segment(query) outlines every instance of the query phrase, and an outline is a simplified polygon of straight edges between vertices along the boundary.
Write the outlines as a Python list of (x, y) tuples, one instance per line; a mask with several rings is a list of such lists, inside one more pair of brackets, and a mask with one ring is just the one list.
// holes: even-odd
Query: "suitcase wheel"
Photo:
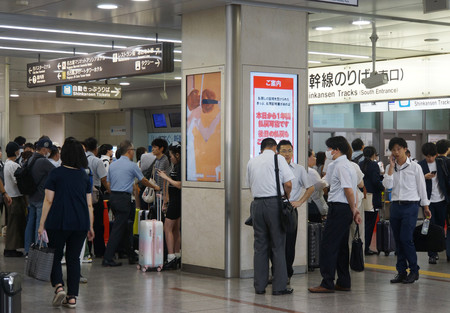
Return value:
[(141, 269), (141, 266), (139, 265), (136, 266), (138, 271), (139, 270)]
[(141, 267), (142, 272), (144, 272), (144, 274), (147, 270), (147, 268), (148, 267), (145, 266)]
[(161, 272), (162, 268), (162, 266), (158, 266), (157, 268), (157, 272)]

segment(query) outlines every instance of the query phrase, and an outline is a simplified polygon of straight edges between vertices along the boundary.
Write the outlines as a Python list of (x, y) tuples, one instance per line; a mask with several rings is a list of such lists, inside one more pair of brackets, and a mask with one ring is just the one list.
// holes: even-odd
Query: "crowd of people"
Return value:
[[(91, 257), (100, 258), (104, 267), (114, 267), (122, 265), (119, 258), (128, 258), (129, 264), (138, 263), (138, 257), (133, 247), (133, 225), (136, 209), (141, 207), (150, 211), (149, 218), (154, 216), (155, 207), (140, 200), (144, 187), (151, 187), (163, 196), (164, 229), (168, 252), (165, 269), (173, 269), (179, 267), (181, 255), (180, 221), (181, 215), (181, 145), (175, 142), (170, 145), (163, 139), (159, 138), (152, 141), (152, 151), (148, 153), (145, 147), (134, 148), (133, 144), (127, 140), (121, 142), (114, 156), (113, 146), (109, 144), (98, 145), (98, 141), (92, 137), (79, 141), (72, 137), (66, 138), (61, 148), (55, 145), (48, 136), (42, 136), (36, 143), (27, 143), (24, 137), (20, 136), (6, 145), (7, 162), (0, 164), (0, 191), (2, 195), (2, 211), (5, 215), (6, 229), (4, 257), (27, 257), (32, 244), (48, 236), (48, 246), (55, 251), (50, 280), (55, 290), (53, 305), (75, 308), (79, 289), (79, 283), (88, 281), (81, 274), (81, 264), (83, 260), (91, 262)], [(105, 246), (104, 229), (104, 202), (109, 203), (112, 218), (109, 239)], [(67, 293), (63, 278), (62, 263), (67, 265)]]
[[(411, 158), (407, 143), (403, 138), (395, 137), (389, 141), (389, 162), (385, 169), (374, 146), (365, 146), (360, 138), (353, 140), (351, 144), (341, 135), (326, 140), (327, 151), (321, 152), (308, 151), (308, 172), (304, 167), (293, 162), (293, 145), (284, 139), (278, 143), (272, 138), (262, 139), (260, 155), (250, 160), (247, 166), (247, 179), (253, 198), (250, 209), (254, 232), (254, 286), (256, 294), (265, 294), (267, 285), (272, 283), (272, 295), (291, 294), (290, 280), (293, 273), (292, 267), (295, 254), (296, 232), (284, 232), (281, 222), (274, 157), (277, 153), (281, 194), (296, 208), (308, 202), (308, 222), (324, 223), (320, 249), (320, 271), (322, 278), (320, 285), (307, 289), (313, 293), (331, 293), (351, 290), (351, 280), (349, 268), (349, 235), (351, 224), (361, 224), (364, 211), (364, 252), (366, 256), (376, 254), (370, 247), (378, 212), (383, 209), (384, 191), (390, 191), (390, 221), (395, 242), (397, 259), (396, 267), (398, 274), (389, 282), (408, 284), (413, 283), (420, 277), (413, 237), (420, 207), (425, 218), (431, 219), (431, 223), (444, 227), (450, 216), (450, 157), (450, 141), (444, 139), (437, 142), (424, 144), (421, 150), (426, 159), (418, 162)], [(429, 251), (429, 264), (436, 264), (437, 253)], [(447, 261), (450, 261), (450, 236), (447, 236)], [(269, 261), (272, 262), (272, 279), (269, 274)]]
[[(424, 144), (421, 151), (426, 158), (418, 163), (409, 157), (407, 143), (403, 138), (395, 137), (389, 141), (389, 160), (386, 170), (379, 160), (377, 150), (372, 146), (365, 146), (360, 138), (350, 143), (341, 135), (326, 140), (327, 151), (321, 152), (308, 151), (308, 169), (293, 162), (294, 148), (290, 141), (267, 138), (262, 141), (260, 155), (250, 160), (247, 167), (247, 181), (254, 199), (250, 208), (254, 234), (254, 286), (256, 294), (264, 294), (268, 284), (272, 283), (272, 295), (291, 294), (290, 280), (293, 274), (297, 229), (285, 232), (281, 222), (275, 168), (278, 167), (280, 191), (295, 209), (307, 204), (309, 221), (324, 224), (320, 249), (320, 271), (322, 278), (320, 285), (308, 289), (314, 293), (328, 293), (351, 290), (348, 242), (351, 224), (361, 224), (363, 211), (365, 228), (365, 255), (376, 254), (370, 248), (373, 233), (379, 210), (383, 208), (383, 191), (390, 190), (390, 221), (396, 245), (397, 274), (391, 283), (412, 283), (419, 279), (419, 267), (413, 237), (419, 210), (433, 223), (443, 227), (448, 223), (450, 196), (449, 192), (450, 180), (450, 140)], [(93, 137), (80, 141), (72, 137), (67, 138), (61, 148), (54, 144), (48, 136), (42, 136), (36, 143), (28, 143), (20, 136), (6, 145), (6, 162), (0, 164), (0, 191), (2, 195), (2, 210), (7, 218), (4, 257), (21, 257), (28, 254), (31, 245), (47, 233), (49, 240), (48, 244), (55, 252), (51, 281), (55, 291), (53, 305), (74, 308), (82, 275), (80, 264), (87, 250), (88, 258), (101, 258), (103, 267), (116, 267), (122, 265), (119, 258), (127, 258), (130, 265), (139, 260), (133, 246), (133, 224), (137, 208), (149, 211), (148, 219), (156, 218), (156, 207), (141, 200), (143, 191), (148, 186), (161, 194), (167, 254), (164, 269), (177, 269), (181, 263), (181, 144), (176, 142), (169, 145), (163, 138), (154, 139), (151, 153), (144, 147), (135, 148), (129, 140), (122, 141), (114, 154), (112, 144), (101, 144)], [(104, 206), (105, 200), (109, 205), (113, 221), (107, 244), (105, 244)], [(67, 293), (65, 289), (61, 265), (64, 255), (67, 268)], [(27, 168), (33, 184), (24, 187), (24, 177), (19, 178)], [(429, 264), (437, 264), (438, 253), (429, 251)], [(447, 261), (450, 261), (450, 236), (447, 236)], [(270, 276), (269, 261), (273, 265)]]

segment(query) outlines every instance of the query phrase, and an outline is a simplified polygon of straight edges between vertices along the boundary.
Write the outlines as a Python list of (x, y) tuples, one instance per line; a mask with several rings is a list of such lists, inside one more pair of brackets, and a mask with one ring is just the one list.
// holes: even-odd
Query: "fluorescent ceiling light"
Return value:
[(174, 50), (174, 53), (180, 53), (181, 55), (182, 51), (180, 50)]
[(355, 20), (357, 21), (353, 21), (352, 24), (358, 26), (363, 26), (370, 25), (371, 23), (371, 21), (365, 20)]
[(174, 59), (174, 62), (182, 62), (182, 60), (180, 59)]
[[(43, 28), (28, 27), (20, 26), (4, 25), (0, 25), (0, 28), (7, 29), (12, 29), (29, 31), (44, 32), (52, 33), (67, 34), (85, 36), (104, 37), (108, 38), (137, 40), (150, 41), (156, 41), (156, 38), (150, 37), (127, 36), (123, 35), (113, 34), (97, 33), (66, 30), (51, 29)], [(159, 38), (158, 40), (163, 42), (167, 42), (180, 43), (183, 41), (178, 40)]]
[(138, 2), (148, 2), (151, 0), (133, 0), (131, 1)]
[[(73, 45), (83, 46), (98, 47), (111, 48), (112, 46), (113, 45), (96, 44), (90, 43), (74, 42), (62, 41), (48, 40), (36, 39), (26, 38), (10, 37), (6, 37), (0, 36), (0, 40), (18, 41), (25, 42), (30, 42), (49, 43), (67, 45), (75, 46)], [(126, 48), (126, 46), (122, 46), (114, 45), (114, 48)]]
[(313, 64), (320, 64), (323, 62), (319, 61), (308, 60), (308, 63)]
[(19, 94), (10, 94), (10, 97), (14, 98), (18, 98), (19, 96)]
[[(75, 53), (72, 51), (54, 50), (40, 49), (24, 48), (14, 47), (0, 46), (0, 50), (6, 50), (21, 51), (40, 52), (52, 53), (65, 54), (69, 54), (73, 55)], [(86, 52), (75, 52), (76, 55), (84, 55), (89, 54)]]
[(181, 77), (174, 77), (175, 80), (181, 80), (183, 78)]
[(128, 82), (120, 82), (119, 85), (124, 86), (128, 86), (131, 84)]
[(327, 26), (318, 26), (320, 27), (315, 27), (312, 29), (319, 31), (329, 31), (333, 30), (333, 27)]
[(56, 90), (48, 90), (48, 93), (56, 93)]
[(118, 5), (110, 3), (101, 3), (103, 4), (98, 4), (96, 8), (109, 10), (116, 9), (118, 8)]
[(355, 55), (347, 54), (333, 53), (321, 52), (309, 51), (308, 54), (319, 55), (335, 56), (342, 57), (357, 58), (366, 59), (370, 59), (370, 57), (368, 56)]

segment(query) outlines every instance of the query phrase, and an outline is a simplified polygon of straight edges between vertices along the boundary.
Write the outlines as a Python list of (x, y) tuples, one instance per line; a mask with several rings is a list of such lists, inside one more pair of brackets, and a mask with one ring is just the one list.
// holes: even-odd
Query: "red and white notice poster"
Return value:
[(297, 84), (298, 75), (286, 74), (251, 72), (251, 79), (251, 151), (251, 159), (260, 153), (260, 144), (263, 139), (269, 137), (273, 138), (278, 142), (283, 139), (290, 140), (294, 148), (294, 162), (297, 162), (297, 109), (298, 101)]

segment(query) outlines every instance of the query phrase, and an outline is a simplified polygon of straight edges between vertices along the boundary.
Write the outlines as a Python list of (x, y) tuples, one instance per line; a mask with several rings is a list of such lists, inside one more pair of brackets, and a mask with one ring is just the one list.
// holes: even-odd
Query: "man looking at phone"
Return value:
[[(431, 223), (436, 224), (444, 228), (447, 211), (447, 203), (450, 203), (450, 199), (447, 193), (446, 182), (448, 183), (448, 170), (443, 167), (447, 166), (441, 158), (436, 158), (437, 154), (437, 149), (435, 143), (427, 142), (422, 147), (422, 152), (426, 158), (418, 163), (422, 168), (423, 173), (425, 177), (427, 196), (430, 201), (429, 208), (432, 214)], [(429, 260), (429, 264), (437, 264), (437, 252), (428, 252)]]
[[(419, 201), (424, 210), (424, 216), (431, 218), (431, 213), (428, 206), (430, 202), (428, 199), (425, 184), (425, 179), (420, 167), (417, 163), (413, 162), (406, 156), (407, 144), (403, 138), (395, 137), (390, 140), (388, 147), (391, 152), (389, 159), (390, 163), (387, 167), (383, 182), (384, 187), (388, 189), (392, 189), (392, 200), (390, 221), (396, 245), (397, 259), (396, 267), (398, 274), (389, 282), (409, 284), (419, 279), (419, 267), (417, 263), (417, 256), (413, 240), (413, 234), (416, 224), (419, 206)], [(407, 276), (407, 269), (409, 266), (410, 272)]]

